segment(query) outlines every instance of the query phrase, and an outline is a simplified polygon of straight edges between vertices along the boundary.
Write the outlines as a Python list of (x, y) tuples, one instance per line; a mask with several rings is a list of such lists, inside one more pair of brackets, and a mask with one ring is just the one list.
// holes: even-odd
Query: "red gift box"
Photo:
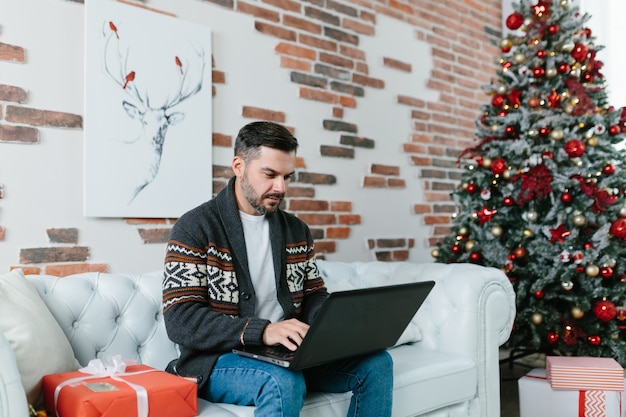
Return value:
[(104, 372), (88, 373), (87, 368), (78, 371), (47, 375), (43, 379), (43, 385), (45, 406), (48, 412), (58, 417), (195, 417), (198, 413), (197, 392), (197, 384), (191, 381), (144, 365), (130, 365), (114, 372), (108, 371), (109, 376), (101, 376)]

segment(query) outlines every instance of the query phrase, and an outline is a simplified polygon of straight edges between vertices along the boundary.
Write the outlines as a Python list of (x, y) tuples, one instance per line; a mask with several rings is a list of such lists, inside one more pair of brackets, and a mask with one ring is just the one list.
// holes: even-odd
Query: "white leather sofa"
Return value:
[[(509, 337), (515, 313), (514, 291), (507, 278), (500, 270), (469, 264), (354, 262), (350, 263), (319, 261), (319, 267), (330, 290), (425, 280), (434, 280), (437, 284), (414, 319), (410, 340), (419, 340), (389, 349), (394, 361), (394, 417), (419, 416), (442, 417), (495, 417), (500, 415), (499, 348)], [(126, 359), (132, 359), (162, 370), (177, 353), (177, 347), (167, 338), (161, 314), (161, 272), (143, 274), (117, 274), (85, 273), (62, 278), (40, 275), (28, 276), (65, 333), (80, 364), (85, 365), (93, 358), (104, 359), (119, 354)], [(27, 417), (26, 402), (10, 345), (0, 333), (0, 417)], [(342, 417), (346, 415), (350, 394), (331, 394), (309, 393), (301, 415), (309, 417)], [(199, 415), (212, 417), (253, 416), (254, 408), (210, 403), (199, 399)]]

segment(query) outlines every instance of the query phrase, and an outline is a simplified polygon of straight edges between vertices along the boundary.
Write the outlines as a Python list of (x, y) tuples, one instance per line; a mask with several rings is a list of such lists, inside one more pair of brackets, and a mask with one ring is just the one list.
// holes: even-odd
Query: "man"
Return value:
[(174, 226), (167, 249), (163, 287), (164, 318), (169, 337), (180, 346), (180, 357), (168, 366), (168, 370), (182, 376), (197, 378), (200, 397), (213, 402), (256, 406), (255, 417), (299, 416), (307, 390), (330, 392), (353, 392), (349, 416), (390, 417), (393, 377), (391, 359), (387, 351), (299, 371), (294, 371), (231, 353), (231, 349), (245, 345), (282, 345), (294, 351), (302, 341), (319, 308), (328, 296), (323, 280), (319, 275), (314, 255), (314, 243), (308, 227), (301, 220), (279, 209), (288, 184), (294, 175), (298, 142), (285, 127), (269, 122), (253, 122), (243, 127), (237, 136), (232, 167), (235, 175), (224, 189), (211, 200), (183, 215)]

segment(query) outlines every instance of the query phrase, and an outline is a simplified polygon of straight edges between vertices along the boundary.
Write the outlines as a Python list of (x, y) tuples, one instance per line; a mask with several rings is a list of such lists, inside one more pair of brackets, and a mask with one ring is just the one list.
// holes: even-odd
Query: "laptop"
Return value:
[(293, 352), (282, 346), (248, 346), (232, 350), (237, 354), (268, 362), (291, 369), (297, 370), (319, 365), (341, 359), (370, 353), (391, 347), (396, 343), (434, 286), (434, 281), (425, 281), (380, 287), (364, 288), (346, 291), (333, 292), (321, 307), (315, 319), (298, 349)]

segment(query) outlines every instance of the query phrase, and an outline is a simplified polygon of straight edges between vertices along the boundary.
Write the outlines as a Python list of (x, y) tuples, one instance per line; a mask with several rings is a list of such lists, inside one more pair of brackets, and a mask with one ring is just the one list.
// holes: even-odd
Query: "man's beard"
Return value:
[[(251, 185), (247, 179), (247, 174), (244, 170), (244, 174), (241, 179), (241, 184), (243, 193), (246, 199), (258, 214), (263, 215), (268, 213), (272, 213), (276, 211), (284, 197), (284, 193), (274, 193), (266, 194), (260, 197), (256, 193)], [(262, 205), (262, 200), (269, 197), (274, 197), (279, 199), (276, 205), (268, 207)]]

